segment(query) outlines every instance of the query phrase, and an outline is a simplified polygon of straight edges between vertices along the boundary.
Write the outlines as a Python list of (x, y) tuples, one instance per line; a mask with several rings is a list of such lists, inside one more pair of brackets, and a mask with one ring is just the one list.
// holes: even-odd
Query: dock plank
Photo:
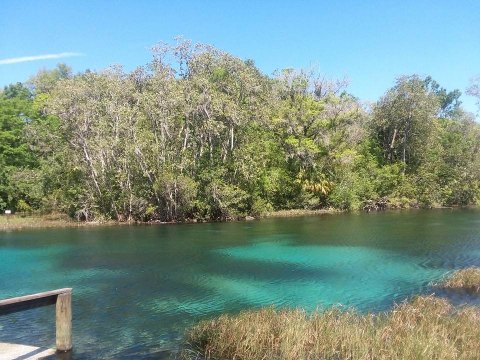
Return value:
[(3, 360), (27, 360), (54, 359), (55, 351), (54, 349), (40, 348), (38, 347), (25, 345), (8, 343), (0, 343), (0, 358)]

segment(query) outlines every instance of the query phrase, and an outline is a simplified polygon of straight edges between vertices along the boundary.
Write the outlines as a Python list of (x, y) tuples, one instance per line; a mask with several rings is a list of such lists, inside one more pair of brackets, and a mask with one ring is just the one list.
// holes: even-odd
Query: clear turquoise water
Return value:
[[(64, 287), (74, 287), (74, 359), (155, 359), (170, 358), (181, 343), (185, 328), (197, 321), (227, 312), (270, 305), (311, 309), (338, 304), (355, 307), (361, 311), (382, 311), (414, 294), (435, 292), (428, 284), (451, 270), (468, 266), (480, 266), (480, 211), (472, 209), (349, 214), (231, 223), (51, 229), (0, 233), (0, 299)], [(54, 346), (54, 307), (49, 307), (0, 317), (0, 340), (45, 346)], [(457, 302), (479, 302), (478, 298), (457, 294), (439, 293)]]

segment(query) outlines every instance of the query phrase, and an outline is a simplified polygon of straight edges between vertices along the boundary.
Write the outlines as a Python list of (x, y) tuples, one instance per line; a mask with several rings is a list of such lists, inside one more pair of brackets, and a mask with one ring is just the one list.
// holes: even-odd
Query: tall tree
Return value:
[(48, 93), (52, 91), (56, 85), (58, 81), (63, 79), (67, 79), (72, 77), (72, 69), (64, 63), (59, 63), (55, 68), (50, 70), (46, 69), (39, 70), (36, 75), (30, 78), (28, 82), (33, 88), (36, 94), (44, 93)]
[(422, 161), (433, 140), (435, 129), (435, 119), (440, 107), (438, 97), (433, 93), (426, 90), (425, 83), (417, 75), (398, 78), (395, 86), (386, 93), (374, 107), (373, 118), (373, 127), (374, 135), (383, 151), (385, 160), (390, 163), (400, 161), (405, 165), (405, 171), (413, 171)]
[(36, 114), (32, 106), (32, 99), (30, 91), (20, 83), (8, 85), (0, 95), (0, 210), (6, 207), (14, 210), (19, 208), (26, 209), (31, 205), (38, 200), (30, 191), (36, 180), (32, 181), (35, 176), (32, 171), (38, 167), (38, 160), (30, 145), (25, 133), (26, 128), (35, 119)]
[(477, 78), (472, 79), (469, 87), (467, 90), (467, 94), (468, 94), (475, 97), (477, 101), (478, 111), (480, 114), (480, 77), (475, 77)]
[(439, 111), (437, 116), (441, 118), (453, 118), (460, 110), (461, 103), (460, 98), (462, 94), (458, 89), (449, 92), (444, 88), (430, 76), (427, 76), (424, 80), (425, 86), (427, 91), (434, 94), (437, 98), (439, 102)]

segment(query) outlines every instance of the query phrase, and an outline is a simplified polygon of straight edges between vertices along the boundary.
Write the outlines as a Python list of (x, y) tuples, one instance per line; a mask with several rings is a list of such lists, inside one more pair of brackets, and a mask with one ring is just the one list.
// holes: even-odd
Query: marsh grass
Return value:
[(303, 209), (292, 209), (290, 210), (280, 210), (266, 213), (264, 217), (269, 218), (288, 218), (292, 217), (313, 216), (327, 214), (340, 213), (340, 210), (330, 209), (319, 209), (315, 210)]
[(272, 308), (242, 312), (237, 315), (224, 315), (212, 320), (202, 322), (190, 330), (187, 336), (189, 347), (182, 353), (183, 359), (226, 359), (247, 360), (266, 359), (270, 360), (329, 359), (480, 359), (480, 309), (475, 307), (464, 307), (456, 309), (446, 300), (431, 296), (421, 296), (407, 303), (402, 303), (387, 313), (375, 314), (360, 314), (354, 311), (335, 308), (323, 311), (316, 311), (310, 314), (302, 310), (279, 310)]
[(6, 231), (27, 229), (42, 228), (73, 227), (118, 224), (120, 224), (112, 221), (108, 222), (81, 222), (73, 220), (64, 214), (33, 215), (20, 215), (17, 214), (13, 215), (0, 215), (0, 231)]
[(441, 288), (457, 290), (464, 290), (470, 292), (480, 293), (480, 268), (476, 267), (468, 268), (456, 271), (446, 277), (445, 279), (434, 285)]

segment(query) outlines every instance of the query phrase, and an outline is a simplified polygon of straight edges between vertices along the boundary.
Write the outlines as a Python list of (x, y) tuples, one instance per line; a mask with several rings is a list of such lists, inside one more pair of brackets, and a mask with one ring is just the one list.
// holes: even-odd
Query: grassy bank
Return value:
[(430, 296), (421, 296), (410, 302), (401, 304), (388, 313), (362, 315), (352, 310), (344, 311), (334, 308), (309, 314), (302, 310), (278, 310), (271, 308), (243, 312), (237, 315), (223, 315), (213, 320), (203, 322), (191, 329), (187, 336), (189, 347), (183, 354), (183, 359), (235, 359), (240, 360), (281, 359), (285, 360), (314, 359), (480, 359), (480, 309), (476, 307), (455, 308), (446, 300)]
[[(25, 229), (32, 228), (74, 227), (85, 226), (108, 225), (143, 224), (164, 224), (209, 222), (204, 220), (190, 219), (181, 222), (173, 221), (166, 222), (154, 220), (145, 222), (135, 221), (101, 220), (90, 221), (88, 222), (74, 220), (67, 215), (56, 213), (58, 214), (40, 215), (0, 215), (0, 231)], [(317, 216), (327, 214), (337, 214), (344, 213), (346, 211), (332, 208), (312, 210), (306, 209), (295, 209), (274, 211), (263, 214), (260, 218), (287, 218), (307, 216)], [(256, 218), (249, 216), (244, 217), (239, 217), (228, 220), (224, 222), (233, 221), (254, 220)], [(388, 210), (401, 210), (398, 208), (389, 208)]]
[[(92, 226), (97, 225), (113, 225), (130, 224), (133, 222), (121, 222), (113, 220), (107, 221), (97, 221), (91, 222), (77, 221), (69, 217), (65, 214), (51, 214), (49, 215), (0, 215), (0, 231), (13, 230), (18, 230), (32, 228), (43, 228), (66, 227)], [(268, 213), (265, 217), (279, 218), (294, 217), (319, 215), (329, 213), (338, 213), (341, 211), (335, 210), (313, 210), (298, 209), (294, 210), (285, 210)], [(151, 222), (147, 222), (144, 224), (163, 224), (164, 222), (153, 221)], [(247, 217), (249, 220), (254, 218)]]
[(45, 228), (68, 227), (75, 227), (101, 224), (98, 222), (92, 223), (80, 222), (73, 220), (66, 215), (62, 214), (53, 214), (49, 215), (31, 215), (27, 216), (15, 215), (0, 215), (0, 231), (19, 230), (33, 228)]
[(286, 218), (291, 217), (312, 216), (326, 214), (337, 213), (341, 213), (341, 210), (333, 209), (320, 209), (316, 210), (300, 209), (293, 209), (289, 210), (282, 210), (270, 212), (265, 215), (266, 218)]
[(442, 281), (435, 285), (435, 286), (447, 289), (458, 290), (464, 290), (466, 291), (480, 293), (480, 268), (476, 267), (472, 267), (465, 269), (459, 270), (449, 275)]

